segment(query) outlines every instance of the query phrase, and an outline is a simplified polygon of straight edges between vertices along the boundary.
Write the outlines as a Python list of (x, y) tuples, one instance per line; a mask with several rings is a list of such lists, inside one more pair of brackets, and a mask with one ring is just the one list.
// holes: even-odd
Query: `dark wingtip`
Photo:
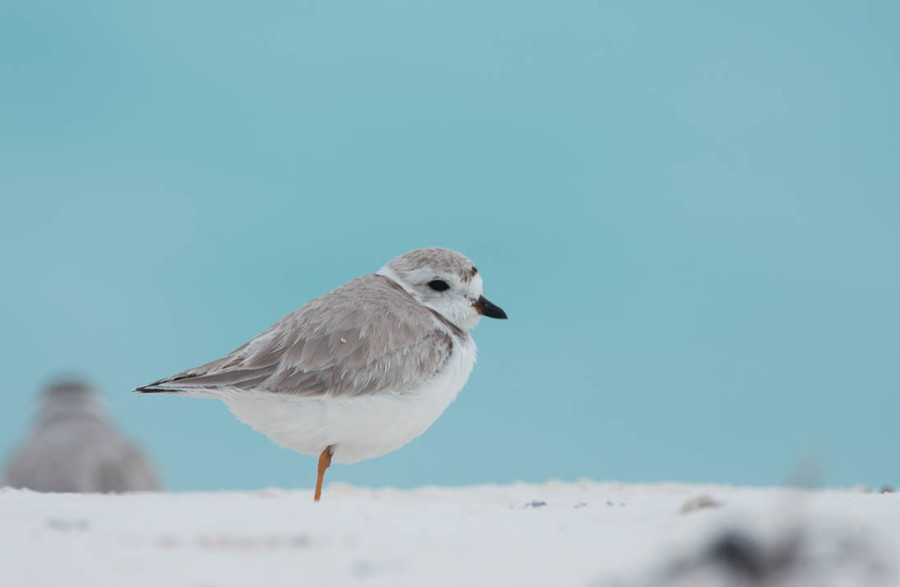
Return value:
[(153, 383), (155, 384), (150, 384), (133, 389), (133, 392), (138, 393), (174, 393), (174, 390), (158, 387), (158, 383)]
[(139, 393), (178, 393), (179, 389), (168, 386), (168, 385), (179, 381), (196, 377), (198, 373), (192, 372), (188, 372), (178, 375), (158, 380), (146, 385), (135, 388), (133, 391)]

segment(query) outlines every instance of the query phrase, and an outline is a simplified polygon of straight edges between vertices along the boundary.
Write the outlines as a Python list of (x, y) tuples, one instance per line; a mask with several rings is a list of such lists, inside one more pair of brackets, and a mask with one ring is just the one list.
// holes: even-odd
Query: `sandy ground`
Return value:
[(264, 585), (608, 585), (900, 585), (900, 493), (826, 490), (814, 491), (665, 484), (553, 483), (397, 490), (328, 485), (322, 503), (312, 503), (310, 491), (281, 491), (107, 495), (41, 494), (22, 490), (0, 489), (0, 586), (60, 585), (71, 586), (141, 585), (206, 587)]

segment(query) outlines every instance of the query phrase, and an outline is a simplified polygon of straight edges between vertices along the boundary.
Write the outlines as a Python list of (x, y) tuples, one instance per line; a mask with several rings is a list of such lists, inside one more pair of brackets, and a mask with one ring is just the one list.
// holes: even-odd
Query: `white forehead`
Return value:
[(476, 296), (481, 296), (483, 292), (483, 280), (480, 273), (476, 273), (469, 284), (468, 291)]

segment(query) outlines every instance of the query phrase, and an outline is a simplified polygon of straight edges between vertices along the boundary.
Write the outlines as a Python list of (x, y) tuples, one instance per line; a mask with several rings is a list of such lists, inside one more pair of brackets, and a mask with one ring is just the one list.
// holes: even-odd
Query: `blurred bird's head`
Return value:
[(65, 412), (86, 412), (94, 414), (101, 414), (104, 410), (104, 404), (99, 394), (86, 382), (76, 379), (61, 379), (49, 385), (42, 395), (39, 407), (39, 418), (44, 418)]

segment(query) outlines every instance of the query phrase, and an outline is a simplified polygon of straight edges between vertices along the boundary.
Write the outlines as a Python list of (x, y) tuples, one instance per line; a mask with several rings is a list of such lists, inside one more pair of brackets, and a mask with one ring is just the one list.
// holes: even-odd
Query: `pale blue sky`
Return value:
[(312, 486), (315, 460), (279, 448), (233, 418), (219, 402), (133, 395), (130, 388), (219, 357), (303, 303), (409, 249), (435, 244), (470, 255), (485, 277), (486, 295), (507, 310), (511, 320), (478, 325), (479, 362), (461, 397), (423, 437), (387, 457), (329, 471), (329, 481), (398, 486), (582, 478), (650, 481), (783, 482), (798, 462), (823, 461), (829, 485), (900, 483), (896, 436), (900, 399), (900, 273), (900, 148), (899, 4), (892, 2), (343, 2), (9, 2), (0, 3), (0, 243), (3, 386), (0, 390), (0, 454), (6, 454), (26, 428), (38, 389), (57, 372), (83, 372), (101, 387), (122, 426), (154, 454), (168, 487), (179, 489)]

